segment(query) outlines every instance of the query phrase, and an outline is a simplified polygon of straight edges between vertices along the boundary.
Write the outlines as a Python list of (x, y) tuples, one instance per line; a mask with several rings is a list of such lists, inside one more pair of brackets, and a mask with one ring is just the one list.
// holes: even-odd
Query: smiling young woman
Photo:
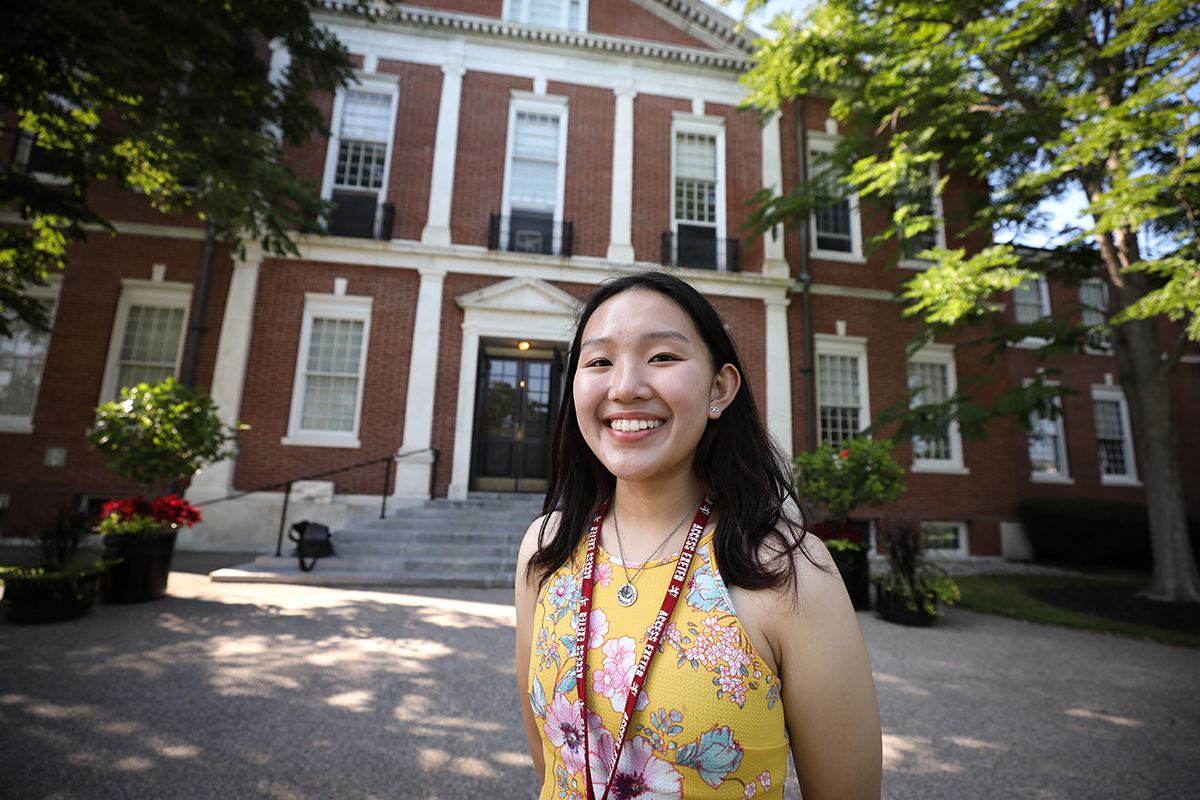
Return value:
[(693, 287), (670, 275), (649, 272), (621, 277), (601, 285), (582, 307), (568, 358), (565, 394), (554, 437), (553, 474), (542, 517), (531, 526), (522, 545), (517, 576), (517, 658), (529, 746), (543, 784), (542, 799), (781, 797), (790, 749), (805, 799), (880, 797), (881, 728), (867, 653), (843, 584), (823, 547), (786, 509), (799, 507), (788, 467), (763, 426), (735, 346), (716, 311)]

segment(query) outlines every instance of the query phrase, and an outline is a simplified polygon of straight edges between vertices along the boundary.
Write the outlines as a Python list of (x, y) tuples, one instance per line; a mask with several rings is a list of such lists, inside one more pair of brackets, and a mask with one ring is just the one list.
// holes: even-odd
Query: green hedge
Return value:
[[(1150, 570), (1152, 566), (1149, 522), (1146, 506), (1142, 504), (1085, 498), (1058, 499), (1052, 498), (1031, 498), (1020, 501), (1020, 515), (1037, 561), (1059, 562), (1084, 566), (1103, 566), (1123, 569)], [(1188, 521), (1193, 552), (1200, 556), (1200, 517), (1190, 517)]]

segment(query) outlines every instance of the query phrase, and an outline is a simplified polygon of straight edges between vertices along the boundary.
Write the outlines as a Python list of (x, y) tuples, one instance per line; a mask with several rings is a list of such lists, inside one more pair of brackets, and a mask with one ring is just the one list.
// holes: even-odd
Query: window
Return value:
[(295, 376), (288, 436), (283, 439), (283, 444), (296, 445), (357, 448), (361, 444), (358, 438), (372, 303), (372, 297), (307, 293)]
[[(9, 321), (13, 334), (11, 338), (0, 337), (0, 432), (19, 433), (33, 433), (32, 421), (51, 337), (49, 332), (35, 332), (26, 324), (19, 321), (10, 310), (1, 311)], [(26, 290), (29, 295), (48, 303), (48, 321), (53, 324), (61, 280), (52, 279), (48, 287), (30, 287)]]
[(1040, 275), (1037, 279), (1025, 281), (1013, 290), (1013, 301), (1016, 320), (1017, 324), (1031, 324), (1051, 314), (1049, 299), (1048, 286), (1045, 277)]
[(563, 253), (563, 214), (562, 210), (565, 182), (566, 136), (568, 113), (566, 98), (513, 91), (510, 109), (504, 203), (497, 244), (507, 251), (553, 255)]
[(327, 154), (325, 197), (337, 204), (329, 219), (329, 232), (336, 235), (364, 238), (390, 238), (390, 231), (386, 230), (382, 199), (386, 198), (395, 116), (394, 109), (398, 86), (394, 77), (371, 74), (359, 74), (359, 87), (339, 94), (334, 111), (335, 135), (331, 137)]
[(505, 0), (504, 20), (546, 27), (580, 31), (587, 30), (587, 0)]
[[(1035, 414), (1030, 417), (1030, 428), (1027, 438), (1029, 458), (1031, 470), (1031, 479), (1036, 482), (1050, 482), (1071, 483), (1066, 454), (1065, 433), (1063, 417), (1061, 413), (1054, 419), (1047, 419)], [(1048, 386), (1055, 384), (1047, 381)], [(1059, 406), (1059, 400), (1054, 401)]]
[(1115, 386), (1093, 386), (1092, 393), (1101, 484), (1139, 485), (1136, 469), (1128, 408), (1122, 389)]
[[(956, 371), (952, 345), (930, 344), (913, 356), (908, 365), (908, 389), (917, 391), (911, 401), (914, 408), (919, 405), (945, 402), (956, 390)], [(949, 423), (943, 436), (932, 438), (914, 437), (913, 442), (914, 471), (942, 471), (967, 472), (963, 466), (961, 439), (957, 424)]]
[(674, 116), (672, 154), (672, 210), (671, 221), (674, 246), (668, 262), (681, 266), (700, 269), (726, 270), (732, 266), (731, 254), (726, 250), (727, 242), (722, 234), (725, 228), (724, 183), (724, 128), (722, 118), (678, 114)]
[(922, 549), (927, 555), (936, 557), (957, 556), (968, 556), (967, 528), (966, 524), (961, 522), (921, 522)]
[[(1079, 297), (1082, 308), (1082, 323), (1089, 328), (1094, 328), (1104, 325), (1107, 321), (1108, 295), (1108, 285), (1099, 278), (1092, 278), (1081, 282), (1079, 289)], [(1085, 336), (1085, 343), (1094, 349), (1107, 351), (1111, 347), (1108, 335), (1100, 331), (1090, 330)]]
[(185, 342), (188, 316), (191, 303), (192, 285), (185, 283), (123, 279), (121, 296), (112, 333), (101, 398), (102, 403), (117, 399), (122, 388), (144, 383), (155, 383), (167, 377), (178, 377)]
[(818, 419), (820, 442), (837, 447), (844, 439), (853, 438), (869, 425), (869, 412), (866, 363), (866, 340), (859, 337), (838, 337), (817, 334), (816, 338)]
[(938, 175), (937, 167), (931, 167), (926, 176), (899, 193), (898, 202), (905, 206), (912, 206), (907, 215), (909, 217), (933, 217), (935, 221), (932, 227), (908, 237), (901, 236), (901, 265), (921, 269), (930, 263), (917, 255), (926, 250), (945, 246), (945, 234), (942, 219), (941, 196), (937, 193)]
[(832, 158), (836, 145), (836, 138), (809, 133), (809, 169), (812, 180), (822, 187), (822, 195), (829, 197), (829, 202), (818, 207), (814, 212), (810, 223), (812, 244), (811, 248), (815, 254), (823, 257), (862, 260), (861, 235), (857, 195), (844, 196), (845, 188), (840, 182), (842, 172)]
[[(69, 185), (69, 178), (54, 172), (51, 163), (53, 159), (52, 149), (38, 144), (39, 134), (23, 129), (19, 131), (14, 161), (15, 165), (22, 167), (40, 183), (52, 185)], [(54, 94), (48, 94), (45, 98), (48, 104), (45, 110), (48, 116), (65, 115), (78, 108), (65, 98)]]

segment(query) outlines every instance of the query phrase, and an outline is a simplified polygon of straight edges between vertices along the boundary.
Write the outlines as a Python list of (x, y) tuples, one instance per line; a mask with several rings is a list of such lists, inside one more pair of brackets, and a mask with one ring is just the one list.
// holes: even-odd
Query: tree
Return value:
[[(60, 179), (43, 183), (11, 153), (0, 178), (0, 207), (15, 213), (0, 224), (0, 308), (39, 330), (46, 330), (46, 309), (24, 292), (30, 284), (43, 284), (51, 270), (65, 266), (67, 242), (85, 240), (89, 227), (114, 232), (112, 224), (93, 208), (89, 189), (100, 180), (143, 192), (159, 210), (170, 214), (199, 213), (219, 238), (237, 243), (243, 235), (261, 239), (265, 249), (276, 254), (295, 252), (291, 232), (322, 232), (319, 217), (329, 210), (312, 181), (299, 179), (287, 163), (287, 149), (325, 132), (323, 116), (313, 97), (319, 92), (334, 92), (354, 78), (349, 54), (337, 38), (311, 18), (319, 0), (242, 0), (232, 3), (185, 0), (41, 0), (6, 9), (0, 42), (0, 134), (12, 135), (14, 115), (22, 150), (34, 142), (46, 160), (44, 169)], [(271, 55), (281, 48), (286, 52), (276, 62), (285, 68), (271, 71)], [(8, 317), (0, 315), (0, 335), (11, 335)]]
[[(1027, 325), (1014, 325), (997, 310), (994, 296), (1040, 274), (1069, 285), (1096, 276), (1108, 287), (1102, 330), (1109, 333), (1120, 380), (1136, 426), (1151, 526), (1154, 569), (1150, 598), (1200, 602), (1200, 583), (1187, 535), (1184, 497), (1170, 399), (1171, 377), (1189, 338), (1200, 341), (1200, 248), (1200, 147), (1197, 76), (1200, 65), (1200, 9), (1196, 3), (1168, 0), (1097, 2), (1089, 0), (968, 0), (952, 3), (856, 0), (821, 0), (803, 21), (780, 15), (771, 23), (778, 37), (762, 44), (748, 79), (752, 104), (767, 110), (800, 95), (832, 97), (833, 115), (850, 128), (836, 155), (847, 175), (840, 186), (886, 214), (891, 224), (882, 237), (916, 240), (938, 222), (906, 189), (931, 175), (966, 174), (988, 189), (966, 200), (960, 229), (1009, 241), (969, 254), (966, 246), (924, 251), (935, 265), (904, 283), (905, 313), (921, 319), (923, 338), (947, 330), (980, 329), (994, 356), (1032, 334), (1052, 341), (1037, 353), (1042, 359), (1082, 345), (1086, 329), (1069, 321), (1079, 308), (1058, 308), (1052, 317)], [(962, 419), (965, 433), (998, 413), (1053, 414), (1052, 391), (1040, 379), (1029, 389), (1013, 387), (996, 407), (983, 409), (962, 393), (940, 410)], [(829, 199), (829, 185), (817, 177), (785, 196), (763, 196), (754, 218), (758, 230), (802, 219)], [(1046, 203), (1074, 190), (1085, 194), (1092, 227), (1049, 231)], [(1057, 235), (1035, 258), (1021, 258), (1011, 241), (1038, 232)], [(910, 431), (922, 431), (920, 414), (909, 415)], [(1162, 336), (1164, 317), (1174, 322), (1170, 336)]]

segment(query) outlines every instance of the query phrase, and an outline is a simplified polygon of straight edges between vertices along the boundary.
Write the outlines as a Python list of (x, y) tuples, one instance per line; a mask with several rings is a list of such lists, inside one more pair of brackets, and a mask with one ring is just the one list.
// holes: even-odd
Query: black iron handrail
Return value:
[(286, 523), (287, 512), (292, 486), (295, 482), (320, 479), (332, 475), (382, 463), (386, 463), (382, 492), (380, 519), (386, 519), (386, 507), (392, 464), (398, 459), (427, 452), (432, 453), (433, 457), (431, 466), (429, 492), (432, 498), (434, 492), (440, 453), (436, 448), (431, 447), (387, 456), (307, 476), (294, 478), (249, 490), (240, 491), (221, 497), (195, 503), (197, 507), (213, 504), (260, 492), (286, 487), (282, 509), (275, 556), (281, 556), (282, 544)]

